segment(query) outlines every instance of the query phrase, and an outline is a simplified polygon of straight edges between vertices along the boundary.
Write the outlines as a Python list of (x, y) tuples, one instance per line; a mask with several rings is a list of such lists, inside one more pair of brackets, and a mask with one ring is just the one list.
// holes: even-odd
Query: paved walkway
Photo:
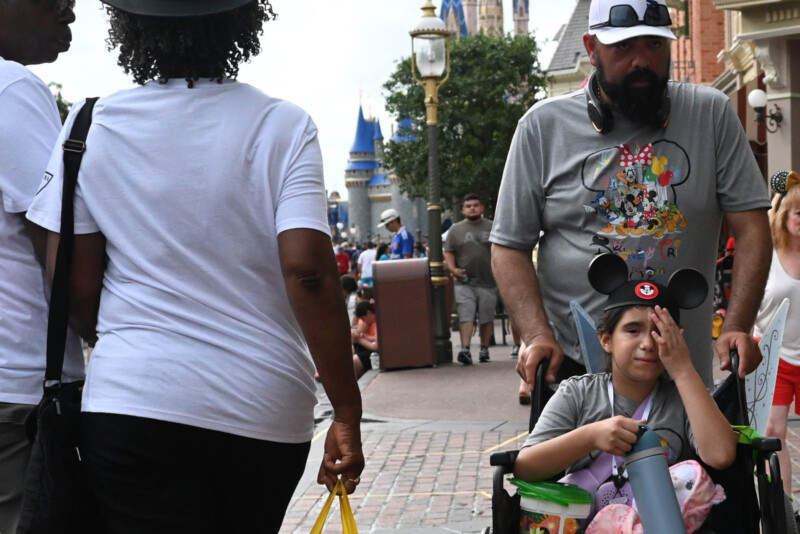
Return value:
[[(350, 499), (360, 533), (383, 533), (391, 531), (411, 534), (478, 533), (491, 524), (492, 468), (488, 465), (491, 452), (519, 448), (527, 435), (528, 409), (517, 403), (518, 378), (514, 372), (515, 360), (509, 358), (510, 346), (497, 346), (490, 349), (493, 362), (464, 367), (457, 363), (437, 367), (377, 373), (373, 370), (360, 379), (364, 404), (362, 435), (366, 464), (358, 490)], [(312, 445), (308, 466), (290, 505), (281, 533), (309, 533), (327, 497), (327, 491), (315, 483), (331, 407), (322, 393), (318, 410), (318, 432)], [(794, 495), (800, 502), (800, 417), (794, 416), (790, 422), (788, 445), (792, 454)], [(337, 502), (328, 520), (324, 533), (342, 533)]]

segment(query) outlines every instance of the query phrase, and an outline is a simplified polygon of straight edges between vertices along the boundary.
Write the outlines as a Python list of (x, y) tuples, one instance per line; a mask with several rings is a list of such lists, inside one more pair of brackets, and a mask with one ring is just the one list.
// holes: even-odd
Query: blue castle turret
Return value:
[[(400, 191), (399, 180), (386, 171), (382, 163), (384, 137), (378, 120), (365, 118), (363, 108), (359, 108), (356, 132), (345, 173), (345, 183), (348, 191), (350, 232), (359, 241), (376, 240), (389, 241), (390, 231), (377, 228), (381, 212), (391, 207), (399, 210), (402, 223), (416, 238), (427, 235), (427, 215), (424, 203), (421, 199), (411, 200)], [(410, 129), (412, 125), (410, 119), (406, 119), (400, 123), (406, 129)], [(398, 140), (397, 133), (392, 140)]]
[(470, 35), (463, 5), (462, 0), (443, 0), (440, 12), (440, 18), (448, 25), (448, 29), (455, 32), (460, 36), (466, 36)]

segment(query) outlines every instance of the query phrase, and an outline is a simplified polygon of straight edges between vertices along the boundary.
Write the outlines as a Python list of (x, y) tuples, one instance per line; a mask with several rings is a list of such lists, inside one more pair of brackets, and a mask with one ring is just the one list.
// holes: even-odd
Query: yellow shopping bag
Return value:
[(343, 534), (359, 534), (354, 517), (344, 485), (340, 478), (334, 487), (320, 513), (310, 534), (321, 534), (335, 496), (339, 493), (340, 508), (343, 527)]

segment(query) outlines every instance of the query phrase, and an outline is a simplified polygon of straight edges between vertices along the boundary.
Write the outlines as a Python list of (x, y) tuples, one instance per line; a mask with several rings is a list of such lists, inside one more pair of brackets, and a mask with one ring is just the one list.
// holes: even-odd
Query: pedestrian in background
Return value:
[(369, 240), (364, 247), (366, 247), (359, 256), (357, 262), (359, 278), (359, 285), (365, 285), (371, 287), (373, 284), (372, 264), (376, 261), (376, 253), (375, 244)]
[(769, 214), (774, 248), (768, 280), (754, 330), (754, 335), (761, 339), (785, 298), (790, 300), (780, 352), (780, 357), (772, 405), (765, 434), (780, 438), (783, 445), (778, 454), (784, 489), (787, 495), (792, 495), (792, 465), (786, 440), (788, 419), (790, 406), (794, 403), (796, 414), (800, 415), (798, 404), (800, 393), (800, 308), (800, 174), (783, 171), (774, 175), (771, 180), (773, 189), (776, 193)]
[(385, 261), (390, 259), (388, 254), (389, 250), (389, 244), (382, 244), (377, 247), (376, 254), (378, 261)]
[[(360, 435), (361, 399), (353, 371), (346, 310), (330, 241), (321, 157), (316, 127), (305, 111), (236, 80), (240, 63), (259, 53), (262, 24), (275, 17), (267, 0), (106, 0), (110, 27), (108, 44), (119, 49), (118, 62), (140, 86), (99, 99), (95, 107), (75, 194), (75, 244), (72, 279), (73, 322), (87, 339), (98, 335), (83, 395), (82, 456), (90, 486), (111, 533), (240, 532), (278, 533), (289, 501), (305, 467), (314, 430), (315, 364), (335, 414), (327, 435), (317, 481), (332, 489), (340, 476), (348, 492), (354, 491), (364, 464)], [(27, 216), (48, 230), (52, 252), (58, 240), (63, 165), (60, 148), (82, 104), (77, 102), (67, 120), (47, 171), (54, 178), (40, 190)]]
[(463, 198), (462, 213), (466, 219), (453, 225), (449, 230), (444, 246), (445, 257), (448, 269), (455, 280), (455, 299), (457, 304), (461, 347), (457, 357), (458, 361), (465, 365), (472, 364), (470, 345), (477, 313), (480, 341), (479, 362), (490, 362), (490, 357), (488, 347), (493, 334), (497, 297), (496, 283), (492, 273), (490, 236), (493, 222), (483, 217), (484, 204), (478, 195), (470, 193)]
[(356, 293), (358, 289), (358, 285), (355, 280), (351, 275), (344, 275), (340, 277), (342, 289), (347, 308), (348, 318), (350, 320), (354, 320), (355, 316), (356, 298)]
[(356, 377), (360, 378), (365, 372), (372, 369), (371, 358), (371, 353), (379, 351), (377, 327), (377, 320), (374, 303), (370, 301), (364, 301), (357, 304), (355, 312), (357, 323), (352, 329), (351, 338), (353, 345), (353, 362)]
[(414, 249), (414, 239), (410, 232), (402, 225), (401, 219), (399, 213), (396, 209), (390, 208), (382, 212), (380, 221), (377, 227), (380, 228), (386, 227), (392, 234), (392, 239), (389, 251), (389, 256), (391, 260), (412, 258)]
[[(43, 274), (46, 233), (25, 220), (25, 215), (36, 193), (50, 178), (45, 169), (62, 124), (55, 99), (47, 86), (25, 66), (52, 62), (69, 49), (72, 36), (69, 26), (75, 21), (74, 1), (18, 1), (0, 1), (0, 198), (2, 202), (0, 209), (0, 533), (13, 534), (17, 531), (24, 480), (31, 449), (23, 421), (43, 397), (42, 382), (45, 372), (48, 307)], [(71, 331), (68, 336), (63, 382), (83, 379), (84, 364), (79, 340)]]
[(337, 245), (333, 247), (334, 252), (335, 260), (337, 264), (338, 271), (340, 275), (345, 275), (349, 274), (350, 270), (351, 260), (350, 256), (344, 249), (344, 245)]

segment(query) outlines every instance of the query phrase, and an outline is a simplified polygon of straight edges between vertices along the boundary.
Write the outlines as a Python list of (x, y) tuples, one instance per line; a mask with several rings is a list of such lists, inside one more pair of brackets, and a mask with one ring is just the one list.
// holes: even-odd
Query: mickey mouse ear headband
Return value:
[(800, 184), (800, 175), (794, 171), (780, 170), (773, 174), (770, 180), (770, 184), (774, 192), (781, 195), (778, 200), (776, 207), (775, 206), (776, 211), (788, 190), (794, 186)]
[(594, 257), (590, 264), (588, 274), (590, 285), (600, 293), (609, 295), (604, 311), (625, 306), (646, 306), (653, 307), (657, 305), (667, 309), (675, 321), (679, 323), (679, 310), (696, 308), (705, 300), (708, 292), (708, 284), (704, 277), (695, 269), (682, 269), (675, 272), (670, 278), (667, 287), (652, 281), (628, 281), (628, 267), (622, 258), (614, 254), (602, 254)]

